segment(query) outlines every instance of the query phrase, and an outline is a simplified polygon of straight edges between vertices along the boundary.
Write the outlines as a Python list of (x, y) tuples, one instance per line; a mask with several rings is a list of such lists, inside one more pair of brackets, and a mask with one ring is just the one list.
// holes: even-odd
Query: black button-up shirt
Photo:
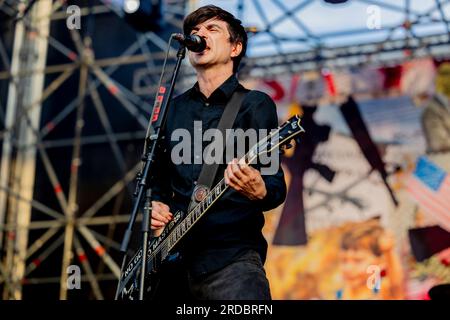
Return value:
[[(217, 127), (225, 106), (235, 90), (245, 90), (247, 93), (237, 115), (233, 128), (248, 129), (275, 129), (278, 125), (276, 106), (268, 95), (259, 91), (250, 91), (241, 86), (235, 76), (231, 76), (207, 98), (199, 91), (198, 84), (173, 100), (170, 105), (164, 135), (166, 152), (160, 156), (153, 186), (153, 200), (159, 200), (170, 206), (172, 214), (179, 210), (186, 212), (196, 181), (202, 168), (202, 164), (196, 164), (195, 157), (201, 157), (204, 149), (209, 142), (204, 142), (200, 154), (191, 143), (191, 163), (174, 164), (170, 159), (171, 151), (180, 141), (171, 141), (172, 133), (177, 129), (183, 128), (189, 131), (191, 137), (208, 129)], [(183, 242), (183, 251), (191, 274), (195, 276), (218, 270), (228, 264), (246, 249), (255, 249), (260, 255), (264, 263), (268, 246), (261, 232), (264, 222), (263, 212), (275, 208), (284, 201), (286, 194), (286, 186), (282, 169), (280, 165), (275, 175), (262, 175), (268, 193), (263, 200), (250, 200), (230, 187), (214, 204), (186, 235)], [(215, 182), (220, 181), (223, 177), (226, 164), (220, 164)], [(194, 133), (194, 121), (202, 121), (201, 132)], [(201, 128), (196, 125), (197, 131)]]

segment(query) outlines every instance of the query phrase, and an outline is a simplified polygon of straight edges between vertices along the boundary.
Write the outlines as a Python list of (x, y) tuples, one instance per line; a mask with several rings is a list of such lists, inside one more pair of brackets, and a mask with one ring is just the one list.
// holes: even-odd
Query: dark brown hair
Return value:
[(230, 42), (233, 44), (242, 43), (242, 51), (238, 56), (233, 58), (233, 72), (237, 72), (241, 59), (245, 56), (247, 45), (247, 34), (240, 20), (236, 18), (230, 13), (214, 5), (208, 5), (199, 8), (191, 13), (184, 19), (183, 30), (184, 34), (190, 34), (194, 27), (201, 23), (214, 18), (226, 22), (228, 25), (228, 30), (230, 34)]

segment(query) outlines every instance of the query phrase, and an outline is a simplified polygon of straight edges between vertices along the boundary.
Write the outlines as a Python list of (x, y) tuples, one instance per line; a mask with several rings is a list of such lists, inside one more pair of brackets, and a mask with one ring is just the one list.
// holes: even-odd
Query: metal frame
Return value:
[[(128, 168), (117, 142), (144, 138), (151, 105), (140, 96), (155, 93), (157, 80), (160, 70), (156, 61), (163, 59), (167, 41), (150, 32), (137, 36), (137, 41), (115, 58), (96, 59), (88, 38), (82, 39), (76, 30), (70, 32), (77, 51), (72, 51), (53, 37), (37, 28), (37, 24), (65, 18), (65, 1), (53, 1), (51, 15), (42, 15), (38, 7), (32, 9), (24, 19), (18, 21), (15, 28), (23, 28), (23, 35), (16, 31), (16, 42), (26, 44), (30, 49), (41, 43), (47, 44), (64, 55), (72, 62), (58, 65), (45, 65), (21, 61), (32, 56), (16, 49), (10, 61), (0, 37), (0, 59), (8, 69), (0, 70), (0, 79), (10, 81), (9, 102), (5, 113), (0, 105), (0, 118), (5, 124), (5, 130), (0, 131), (0, 140), (3, 146), (0, 174), (0, 233), (6, 232), (5, 250), (0, 265), (0, 282), (3, 286), (3, 299), (21, 299), (23, 285), (61, 284), (59, 298), (68, 299), (66, 267), (73, 261), (73, 253), (78, 259), (85, 274), (81, 280), (90, 284), (95, 299), (105, 298), (102, 281), (117, 280), (119, 269), (109, 253), (120, 245), (111, 238), (117, 224), (127, 222), (128, 216), (118, 211), (124, 196), (123, 190), (131, 192), (131, 184), (139, 168), (139, 158), (134, 166)], [(435, 0), (435, 6), (426, 12), (411, 11), (411, 2), (420, 0), (405, 0), (404, 7), (374, 0), (357, 0), (365, 4), (375, 4), (385, 9), (404, 13), (405, 20), (398, 25), (388, 27), (388, 37), (380, 43), (365, 43), (340, 47), (327, 47), (325, 39), (342, 35), (364, 34), (372, 31), (367, 29), (342, 31), (324, 34), (314, 34), (298, 15), (316, 0), (299, 0), (290, 10), (281, 0), (269, 0), (281, 10), (282, 14), (271, 20), (262, 0), (243, 1), (237, 0), (235, 14), (242, 19), (250, 9), (265, 23), (263, 29), (250, 37), (250, 45), (255, 48), (268, 44), (257, 40), (259, 34), (267, 34), (276, 48), (277, 55), (248, 58), (241, 73), (242, 77), (265, 77), (280, 74), (292, 74), (311, 69), (349, 67), (367, 63), (383, 65), (402, 62), (413, 57), (432, 55), (439, 58), (449, 58), (450, 24), (443, 10), (450, 0)], [(84, 212), (78, 212), (77, 205), (78, 167), (83, 158), (82, 145), (106, 143), (110, 146), (123, 177), (115, 183)], [(58, 210), (36, 200), (30, 192), (24, 192), (23, 185), (28, 183), (28, 191), (33, 181), (21, 181), (25, 160), (34, 162), (34, 152), (41, 159), (60, 205)], [(37, 127), (41, 105), (75, 72), (81, 72), (77, 98), (70, 102), (50, 121), (41, 127)], [(101, 86), (105, 87), (123, 108), (136, 118), (141, 128), (132, 132), (118, 133), (113, 130), (98, 90)], [(60, 181), (48, 156), (47, 149), (72, 146), (72, 162), (70, 168), (70, 186), (67, 194), (62, 190)], [(105, 134), (96, 136), (83, 136), (84, 102), (89, 96), (92, 100)], [(144, 62), (146, 66), (137, 77), (132, 91), (113, 79), (112, 74), (124, 65)], [(63, 258), (61, 272), (49, 277), (33, 277), (33, 272), (51, 255), (61, 250)], [(72, 138), (55, 140), (47, 140), (49, 133), (74, 111), (78, 117)], [(167, 0), (166, 22), (179, 28), (186, 3), (181, 0)], [(273, 31), (275, 27), (287, 18), (304, 32), (306, 36), (289, 38)], [(33, 94), (26, 82), (37, 77), (42, 77), (54, 73), (58, 74), (55, 80), (42, 90), (42, 95)], [(414, 31), (416, 24), (444, 24), (447, 32), (443, 34), (420, 37)], [(0, 0), (0, 11), (12, 17), (17, 16), (20, 1)], [(112, 8), (98, 2), (92, 8), (82, 8), (81, 14), (94, 16), (111, 13)], [(308, 46), (308, 50), (300, 52), (285, 52), (283, 43), (300, 42)], [(107, 216), (96, 216), (103, 206), (113, 198), (116, 202), (116, 210)], [(186, 68), (180, 79), (181, 88), (193, 82), (193, 71)], [(46, 230), (33, 244), (27, 244), (28, 233), (37, 229)], [(102, 264), (95, 273), (93, 264), (87, 257), (93, 252), (100, 258)], [(31, 220), (30, 213), (32, 209), (47, 215), (49, 220)], [(105, 235), (90, 228), (96, 225), (110, 225)], [(393, 35), (399, 29), (407, 30), (405, 39), (394, 39)], [(190, 1), (190, 8), (197, 6), (197, 1)], [(436, 12), (440, 15), (439, 21), (432, 17)], [(159, 49), (150, 49), (150, 44)], [(21, 96), (27, 99), (13, 99)], [(146, 85), (140, 86), (142, 80)]]
[[(117, 141), (140, 138), (144, 136), (152, 106), (112, 78), (111, 74), (124, 64), (146, 62), (150, 65), (163, 58), (166, 49), (165, 41), (153, 33), (139, 35), (134, 43), (120, 56), (97, 61), (91, 48), (89, 38), (82, 39), (76, 29), (69, 31), (76, 48), (74, 52), (36, 26), (40, 23), (64, 17), (65, 1), (54, 1), (50, 16), (41, 14), (51, 10), (39, 10), (40, 3), (31, 10), (29, 16), (17, 22), (17, 28), (23, 28), (23, 37), (16, 31), (16, 39), (32, 46), (35, 42), (30, 37), (46, 43), (70, 59), (73, 63), (51, 66), (23, 63), (19, 58), (28, 55), (18, 48), (11, 59), (17, 66), (1, 72), (0, 79), (10, 79), (11, 87), (21, 91), (21, 95), (31, 101), (22, 103), (10, 99), (8, 110), (12, 114), (0, 136), (5, 147), (2, 153), (2, 167), (5, 174), (0, 189), (0, 193), (4, 198), (2, 205), (7, 216), (5, 224), (0, 223), (0, 231), (7, 233), (5, 246), (6, 250), (0, 269), (0, 283), (4, 283), (3, 299), (22, 299), (22, 285), (51, 283), (57, 279), (60, 284), (59, 299), (67, 299), (67, 267), (72, 263), (75, 252), (86, 276), (81, 279), (90, 283), (95, 299), (100, 299), (104, 297), (99, 281), (117, 279), (119, 275), (119, 268), (110, 255), (110, 249), (118, 249), (119, 245), (110, 238), (116, 223), (126, 223), (129, 217), (114, 211), (111, 215), (95, 217), (96, 213), (110, 200), (116, 198), (116, 203), (123, 200), (122, 189), (132, 193), (131, 183), (138, 171), (140, 162), (128, 169)], [(85, 212), (77, 212), (78, 169), (82, 160), (81, 145), (88, 143), (105, 143), (109, 144), (124, 177), (114, 184)], [(18, 162), (18, 154), (33, 151), (40, 156), (60, 206), (60, 213), (34, 199), (15, 183), (23, 169)], [(79, 71), (80, 75), (77, 98), (70, 102), (47, 124), (38, 129), (39, 115), (31, 123), (30, 116), (40, 111), (42, 103), (53, 93), (74, 73)], [(98, 91), (98, 86), (104, 86), (120, 105), (136, 118), (141, 127), (138, 131), (118, 134), (112, 128)], [(69, 190), (66, 194), (47, 154), (46, 149), (73, 145), (70, 172)], [(82, 137), (84, 102), (87, 97), (91, 98), (105, 132), (104, 136)], [(63, 259), (59, 277), (43, 278), (32, 278), (32, 274), (47, 257), (62, 249)], [(45, 141), (46, 136), (72, 112), (76, 112), (76, 122), (73, 139)], [(45, 88), (39, 97), (32, 97), (27, 86), (20, 81), (38, 76), (42, 78), (48, 73), (60, 73), (56, 79)], [(110, 270), (95, 273), (83, 247), (84, 241)], [(82, 14), (103, 14), (111, 11), (106, 5), (97, 5), (92, 8), (83, 8)], [(27, 248), (27, 233), (38, 228), (47, 230)], [(49, 216), (52, 220), (30, 221), (32, 208)], [(13, 10), (15, 2), (0, 3), (6, 15), (16, 16), (17, 12)], [(25, 128), (33, 135), (31, 140), (15, 133), (21, 123), (26, 123)], [(171, 0), (166, 4), (174, 11), (183, 11), (184, 2)], [(89, 228), (98, 224), (109, 225), (106, 236)], [(151, 44), (162, 49), (156, 52), (149, 50)], [(29, 209), (18, 211), (18, 204), (26, 205)], [(8, 58), (1, 54), (6, 66), (10, 65)], [(180, 24), (172, 14), (170, 23)], [(10, 88), (9, 97), (15, 97), (14, 90)], [(7, 164), (12, 162), (15, 166), (15, 172)], [(22, 244), (22, 250), (16, 251), (18, 244)], [(146, 54), (134, 54), (139, 49)], [(36, 92), (41, 91), (35, 86), (31, 86)], [(30, 179), (34, 179), (34, 174), (29, 174)], [(41, 52), (45, 60), (46, 53)], [(34, 156), (29, 160), (34, 163)]]
[[(255, 10), (263, 24), (256, 33), (251, 40), (251, 45), (254, 50), (270, 45), (275, 48), (277, 55), (256, 55), (246, 60), (246, 65), (241, 73), (246, 77), (264, 77), (324, 68), (335, 69), (356, 66), (369, 63), (374, 66), (396, 65), (410, 59), (426, 56), (431, 56), (444, 59), (449, 58), (450, 28), (449, 0), (434, 0), (430, 9), (420, 12), (411, 9), (412, 2), (418, 0), (405, 0), (401, 6), (380, 0), (354, 0), (351, 4), (376, 5), (382, 10), (401, 13), (405, 19), (394, 25), (383, 25), (381, 30), (372, 30), (366, 27), (357, 29), (341, 27), (334, 32), (316, 33), (309, 29), (302, 20), (305, 10), (315, 3), (322, 0), (299, 0), (290, 9), (279, 0), (253, 0), (248, 2), (239, 1), (238, 6), (241, 11)], [(372, 42), (351, 44), (337, 47), (326, 42), (330, 39), (345, 36), (378, 35), (382, 36), (387, 32), (386, 36), (377, 42)], [(304, 35), (291, 37), (274, 30), (281, 22), (291, 21)], [(430, 35), (418, 35), (416, 28), (426, 26), (440, 26), (445, 28), (446, 33)], [(303, 43), (306, 48), (299, 51), (295, 51), (283, 49), (283, 45), (291, 43)], [(268, 17), (270, 8), (265, 8), (264, 4), (273, 3), (282, 13), (275, 15), (271, 21)], [(405, 37), (393, 37), (400, 30), (405, 30)], [(271, 40), (259, 41), (260, 36), (268, 35)], [(439, 19), (433, 16), (439, 13)]]

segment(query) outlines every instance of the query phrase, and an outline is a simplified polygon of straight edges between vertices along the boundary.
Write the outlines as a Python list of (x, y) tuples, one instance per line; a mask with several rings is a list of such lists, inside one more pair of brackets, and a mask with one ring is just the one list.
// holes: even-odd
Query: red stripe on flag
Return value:
[[(443, 193), (447, 195), (450, 195), (450, 178), (446, 178), (443, 183), (439, 192), (439, 193)], [(446, 198), (448, 201), (450, 205), (450, 198)]]
[(412, 185), (415, 185), (417, 189), (420, 189), (425, 195), (436, 203), (440, 206), (445, 210), (447, 210), (449, 218), (450, 218), (450, 201), (444, 202), (442, 200), (446, 195), (450, 195), (450, 189), (448, 190), (444, 189), (445, 187), (449, 188), (445, 180), (443, 184), (439, 191), (434, 192), (429, 189), (428, 187), (423, 185), (419, 180), (414, 177), (412, 177), (412, 182), (411, 180)]
[(410, 192), (418, 203), (424, 208), (426, 212), (430, 214), (442, 224), (448, 230), (450, 230), (450, 223), (449, 210), (444, 207), (440, 202), (429, 196), (430, 192), (417, 181), (413, 178), (414, 179), (410, 179), (410, 183), (407, 188), (409, 192)]
[(431, 211), (436, 214), (439, 219), (444, 219), (444, 221), (446, 217), (446, 213), (445, 209), (440, 206), (437, 202), (430, 199), (425, 196), (420, 192), (415, 189), (408, 188), (411, 193), (412, 193), (414, 197), (427, 211)]

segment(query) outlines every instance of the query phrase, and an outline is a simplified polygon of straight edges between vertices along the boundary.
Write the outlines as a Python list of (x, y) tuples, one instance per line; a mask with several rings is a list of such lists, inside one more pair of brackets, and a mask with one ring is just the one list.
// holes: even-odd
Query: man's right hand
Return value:
[(154, 234), (155, 236), (159, 236), (162, 232), (167, 223), (173, 219), (173, 215), (169, 210), (171, 209), (167, 205), (161, 202), (157, 201), (152, 201), (151, 224), (151, 229), (154, 230)]

